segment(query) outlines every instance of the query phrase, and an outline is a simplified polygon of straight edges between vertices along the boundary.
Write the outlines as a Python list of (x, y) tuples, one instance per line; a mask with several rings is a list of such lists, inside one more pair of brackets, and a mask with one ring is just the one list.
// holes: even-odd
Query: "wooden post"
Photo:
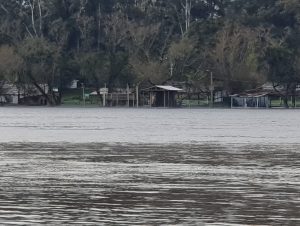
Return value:
[(168, 107), (170, 107), (170, 92), (168, 90)]
[[(107, 106), (106, 105), (106, 93), (104, 90), (103, 97), (103, 107)], [(106, 88), (106, 82), (105, 84), (105, 90)]]
[(164, 108), (166, 108), (166, 92), (164, 90)]
[(233, 107), (233, 97), (231, 95), (231, 110)]
[(130, 103), (129, 90), (129, 84), (127, 84), (127, 106), (130, 107)]
[(213, 108), (214, 102), (214, 90), (213, 77), (213, 73), (211, 70), (210, 75), (210, 107)]
[(135, 96), (133, 92), (132, 94), (132, 98), (133, 102), (132, 100), (132, 106), (135, 107)]
[(82, 87), (82, 93), (83, 103), (84, 108), (85, 106), (85, 88), (84, 83), (81, 83)]

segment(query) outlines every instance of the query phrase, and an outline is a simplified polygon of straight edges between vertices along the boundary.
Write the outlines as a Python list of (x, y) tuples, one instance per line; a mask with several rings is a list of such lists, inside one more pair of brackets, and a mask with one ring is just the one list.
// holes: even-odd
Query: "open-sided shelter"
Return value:
[(149, 106), (152, 107), (176, 107), (178, 106), (177, 101), (177, 95), (184, 90), (181, 89), (173, 86), (163, 85), (156, 85), (149, 88), (144, 89), (142, 90), (143, 94), (148, 94), (149, 100)]

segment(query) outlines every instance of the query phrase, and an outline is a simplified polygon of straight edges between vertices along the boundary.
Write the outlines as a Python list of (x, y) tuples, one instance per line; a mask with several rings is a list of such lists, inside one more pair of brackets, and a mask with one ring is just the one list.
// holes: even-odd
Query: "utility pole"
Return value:
[(173, 77), (174, 65), (172, 61), (170, 61), (170, 78), (172, 78)]
[(136, 87), (136, 107), (139, 108), (139, 84), (137, 84)]
[(213, 108), (214, 100), (214, 90), (213, 77), (213, 73), (214, 72), (210, 71), (210, 97), (211, 95), (210, 107)]

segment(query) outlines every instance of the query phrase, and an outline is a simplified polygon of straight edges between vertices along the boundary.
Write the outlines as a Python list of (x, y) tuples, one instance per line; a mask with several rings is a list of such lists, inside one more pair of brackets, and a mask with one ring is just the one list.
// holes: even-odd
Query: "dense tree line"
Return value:
[(97, 90), (105, 84), (112, 90), (116, 87), (124, 87), (128, 84), (139, 85), (146, 81), (155, 84), (171, 81), (182, 82), (191, 87), (201, 89), (209, 82), (207, 71), (212, 72), (216, 81), (230, 94), (258, 87), (267, 81), (271, 82), (280, 95), (287, 101), (288, 96), (295, 91), (300, 81), (300, 0), (102, 0), (0, 0), (0, 88), (4, 80), (9, 81), (21, 87), (29, 83), (43, 92), (39, 84), (48, 84), (49, 88), (58, 88), (60, 95), (45, 95), (51, 104), (59, 104), (61, 96), (72, 79), (78, 79)]

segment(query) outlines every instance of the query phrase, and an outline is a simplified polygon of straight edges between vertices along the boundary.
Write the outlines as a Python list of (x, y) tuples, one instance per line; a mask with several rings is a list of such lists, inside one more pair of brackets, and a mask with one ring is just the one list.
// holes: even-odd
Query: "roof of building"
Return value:
[(266, 96), (274, 94), (270, 92), (257, 92), (255, 93), (245, 93), (230, 95), (232, 97), (250, 98), (257, 98)]
[(184, 90), (173, 86), (165, 85), (157, 85), (150, 87), (143, 90), (158, 91), (182, 91)]
[(157, 85), (155, 86), (161, 89), (163, 89), (169, 91), (182, 91), (182, 89), (172, 86), (165, 86), (161, 85)]
[(97, 91), (92, 91), (94, 92), (89, 93), (89, 95), (98, 95)]

